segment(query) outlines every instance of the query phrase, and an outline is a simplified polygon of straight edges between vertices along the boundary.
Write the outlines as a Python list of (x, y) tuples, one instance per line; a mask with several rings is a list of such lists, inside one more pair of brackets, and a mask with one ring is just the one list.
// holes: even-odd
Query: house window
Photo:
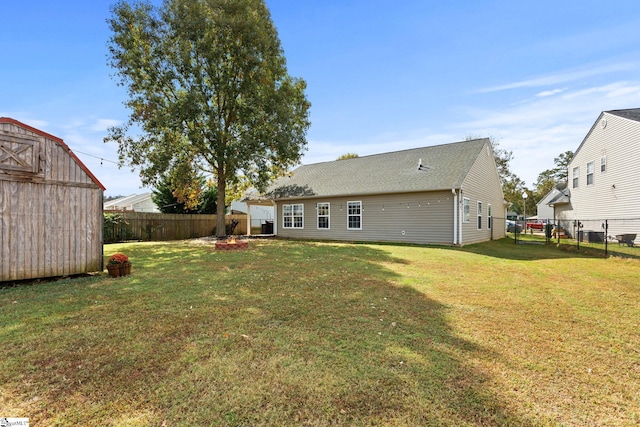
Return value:
[(347, 203), (347, 222), (349, 230), (358, 230), (362, 229), (362, 202), (358, 201), (352, 201)]
[(303, 208), (303, 204), (291, 204), (289, 205), (283, 205), (283, 228), (303, 228), (304, 219)]
[(594, 161), (587, 163), (587, 185), (592, 185), (594, 182)]
[(317, 203), (317, 229), (330, 229), (330, 203)]
[(601, 165), (600, 164), (601, 172), (606, 172), (607, 161), (606, 156), (602, 156), (600, 161)]
[(574, 188), (578, 188), (579, 182), (579, 167), (574, 167), (573, 170), (573, 183), (572, 187)]
[(489, 203), (487, 206), (487, 228), (490, 229), (492, 228), (492, 207)]
[(470, 221), (470, 200), (467, 198), (463, 198), (463, 222), (465, 223), (469, 223)]
[(482, 202), (478, 201), (477, 204), (477, 227), (479, 230), (482, 229), (483, 220), (482, 219)]

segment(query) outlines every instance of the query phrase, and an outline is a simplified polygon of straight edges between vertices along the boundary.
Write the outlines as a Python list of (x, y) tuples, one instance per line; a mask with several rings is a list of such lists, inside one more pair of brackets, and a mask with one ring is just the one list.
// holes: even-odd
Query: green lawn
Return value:
[(106, 273), (92, 277), (0, 288), (0, 417), (29, 417), (33, 426), (147, 426), (396, 425), (403, 426), (454, 425), (637, 425), (640, 421), (640, 262), (640, 248), (627, 248), (627, 257), (602, 258), (595, 250), (528, 244), (516, 245), (508, 239), (463, 248), (299, 242), (278, 240), (252, 241), (249, 252), (216, 252), (210, 245), (187, 242), (106, 245), (105, 256), (121, 250), (134, 263), (131, 277), (109, 278)]

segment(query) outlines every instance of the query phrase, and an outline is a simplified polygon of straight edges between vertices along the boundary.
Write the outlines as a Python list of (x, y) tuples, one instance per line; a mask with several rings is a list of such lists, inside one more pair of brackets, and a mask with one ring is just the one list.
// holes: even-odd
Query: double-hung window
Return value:
[(482, 202), (478, 201), (477, 204), (477, 228), (478, 230), (482, 229), (483, 220), (482, 219)]
[(600, 160), (601, 165), (600, 166), (601, 172), (606, 172), (607, 166), (607, 160), (606, 156), (602, 156)]
[(303, 228), (304, 220), (304, 213), (303, 204), (290, 204), (288, 205), (283, 205), (283, 228)]
[(490, 229), (492, 228), (492, 208), (491, 204), (488, 204), (487, 207), (487, 228)]
[(592, 161), (588, 163), (587, 164), (587, 185), (591, 185), (594, 184), (594, 162)]
[(579, 167), (574, 167), (572, 173), (572, 188), (578, 188), (579, 184)]
[(470, 199), (466, 198), (463, 198), (463, 222), (465, 223), (469, 223), (470, 221)]
[(362, 201), (351, 201), (347, 203), (347, 225), (348, 230), (362, 230)]
[(317, 229), (330, 229), (330, 203), (318, 203), (316, 207), (317, 209)]

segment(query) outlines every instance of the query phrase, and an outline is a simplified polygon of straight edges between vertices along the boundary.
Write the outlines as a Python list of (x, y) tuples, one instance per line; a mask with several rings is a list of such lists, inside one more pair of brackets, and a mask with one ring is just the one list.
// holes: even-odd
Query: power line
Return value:
[(119, 163), (118, 162), (107, 159), (91, 154), (82, 152), (77, 150), (71, 149), (71, 151), (91, 157), (98, 159), (102, 162), (107, 162), (119, 165)]

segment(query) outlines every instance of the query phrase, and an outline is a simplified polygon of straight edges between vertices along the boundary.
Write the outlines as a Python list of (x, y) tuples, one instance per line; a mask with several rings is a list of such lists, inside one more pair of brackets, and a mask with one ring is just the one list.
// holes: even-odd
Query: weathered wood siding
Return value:
[[(640, 163), (640, 122), (603, 112), (575, 154), (568, 167), (568, 183), (571, 195), (572, 210), (566, 210), (558, 214), (560, 219), (571, 221), (577, 219), (586, 222), (591, 230), (601, 231), (601, 224), (605, 219), (609, 219), (609, 235), (628, 233), (640, 234), (640, 174), (635, 170)], [(594, 162), (594, 175), (592, 184), (587, 185), (587, 166), (588, 162)], [(578, 186), (573, 188), (573, 169), (579, 166)], [(600, 161), (606, 155), (606, 171), (602, 172)]]
[[(462, 187), (462, 197), (470, 199), (470, 215), (469, 222), (462, 222), (462, 245), (505, 237), (505, 223), (506, 213), (504, 203), (504, 197), (496, 167), (493, 153), (488, 143), (479, 155), (463, 182)], [(478, 229), (478, 202), (482, 202), (482, 226)], [(488, 208), (490, 204), (492, 209), (492, 225), (489, 229), (488, 216)]]
[[(453, 238), (453, 196), (450, 192), (409, 193), (367, 196), (360, 196), (320, 199), (310, 199), (277, 204), (277, 234), (282, 237), (290, 238), (365, 241), (452, 244)], [(284, 228), (282, 205), (302, 203), (304, 207), (304, 229)], [(349, 230), (347, 226), (347, 204), (351, 201), (362, 201), (362, 230)], [(330, 203), (330, 229), (318, 229), (316, 207), (318, 203)]]
[[(214, 235), (217, 215), (213, 214), (171, 214), (140, 212), (125, 212), (105, 211), (105, 213), (119, 215), (123, 221), (110, 230), (105, 229), (105, 242), (128, 240), (170, 241), (210, 236)], [(234, 235), (243, 235), (247, 233), (247, 215), (227, 215), (224, 222), (228, 225), (237, 219), (238, 223), (234, 231)]]
[(0, 218), (0, 281), (8, 281), (78, 274), (102, 270), (102, 189), (56, 140), (12, 123), (4, 123), (0, 124)]

